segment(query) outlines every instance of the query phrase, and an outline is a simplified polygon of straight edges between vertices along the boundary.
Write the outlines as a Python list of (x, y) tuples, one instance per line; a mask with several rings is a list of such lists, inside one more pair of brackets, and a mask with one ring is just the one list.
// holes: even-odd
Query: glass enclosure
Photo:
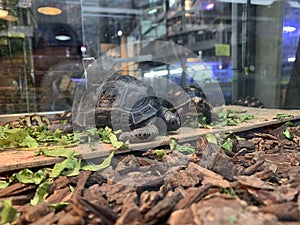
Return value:
[[(196, 84), (201, 87), (215, 104), (236, 104), (238, 100), (248, 96), (258, 98), (267, 108), (300, 108), (298, 97), (300, 92), (300, 66), (298, 57), (300, 49), (298, 45), (300, 26), (300, 0), (56, 0), (0, 0), (0, 114), (43, 112), (69, 110), (73, 107), (78, 86), (85, 86), (89, 82), (95, 82), (91, 73), (97, 73), (96, 79), (117, 73), (130, 75), (149, 83), (158, 90), (163, 92), (175, 84), (181, 87)], [(89, 71), (89, 67), (95, 63), (100, 63), (103, 69)]]

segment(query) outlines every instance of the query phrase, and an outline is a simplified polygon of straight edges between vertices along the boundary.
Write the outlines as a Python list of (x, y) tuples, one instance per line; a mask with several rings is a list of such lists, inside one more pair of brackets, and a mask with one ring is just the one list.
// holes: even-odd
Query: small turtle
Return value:
[(4, 126), (9, 126), (7, 127), (11, 129), (16, 128), (30, 127), (45, 126), (49, 126), (51, 123), (49, 118), (45, 116), (41, 115), (33, 114), (31, 115), (27, 115), (21, 116), (17, 119), (12, 121), (10, 121), (4, 124)]
[(89, 90), (84, 93), (73, 109), (73, 128), (78, 129), (95, 126), (98, 128), (108, 126), (115, 130), (123, 130), (118, 139), (124, 141), (128, 140), (131, 142), (144, 142), (152, 140), (161, 132), (176, 131), (181, 125), (180, 118), (176, 110), (169, 108), (156, 94), (152, 87), (144, 83), (140, 80), (129, 75), (118, 75), (116, 74), (111, 76), (103, 82), (92, 86)]
[(243, 97), (236, 100), (233, 104), (236, 105), (251, 107), (262, 108), (264, 107), (264, 105), (257, 97), (251, 96), (253, 97), (249, 96), (245, 96), (247, 97)]
[(15, 120), (10, 121), (3, 124), (3, 126), (6, 126), (11, 129), (17, 128), (32, 127), (40, 127), (44, 126), (48, 128), (49, 130), (53, 132), (57, 129), (63, 130), (64, 132), (69, 133), (73, 131), (70, 119), (71, 113), (72, 112), (64, 112), (64, 113), (56, 115), (53, 119), (47, 116), (43, 115), (36, 114), (32, 114), (21, 116)]

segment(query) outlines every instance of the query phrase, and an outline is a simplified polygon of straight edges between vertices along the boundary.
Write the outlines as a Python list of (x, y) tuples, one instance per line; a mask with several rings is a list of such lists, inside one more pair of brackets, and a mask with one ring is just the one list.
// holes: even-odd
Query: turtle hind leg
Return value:
[(151, 141), (155, 139), (158, 135), (159, 132), (157, 127), (153, 124), (149, 124), (144, 127), (138, 128), (128, 132), (124, 132), (119, 136), (119, 140), (124, 142), (128, 140), (129, 140), (130, 143), (139, 143)]

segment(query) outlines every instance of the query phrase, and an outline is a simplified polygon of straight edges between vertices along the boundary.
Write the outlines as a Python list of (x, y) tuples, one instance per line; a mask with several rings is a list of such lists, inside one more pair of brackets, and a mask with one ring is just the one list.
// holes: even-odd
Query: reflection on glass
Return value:
[[(299, 21), (298, 17), (300, 6), (296, 1), (275, 1), (213, 0), (125, 1), (118, 0), (108, 1), (92, 1), (66, 0), (50, 2), (47, 6), (43, 0), (29, 1), (6, 1), (0, 3), (0, 18), (0, 63), (1, 91), (12, 88), (10, 81), (14, 80), (15, 92), (6, 99), (0, 101), (0, 113), (21, 113), (40, 111), (52, 111), (68, 109), (72, 105), (74, 90), (84, 73), (82, 61), (85, 57), (97, 59), (107, 55), (115, 62), (122, 61), (119, 68), (121, 74), (128, 74), (141, 78), (167, 77), (172, 81), (185, 85), (195, 80), (207, 85), (216, 83), (220, 86), (226, 104), (232, 104), (239, 99), (249, 96), (259, 98), (266, 107), (276, 108), (287, 107), (288, 89), (292, 88), (290, 78), (297, 63), (296, 51), (299, 39)], [(188, 56), (172, 59), (174, 62), (172, 66), (150, 60), (142, 62), (137, 56), (147, 55), (149, 46), (145, 44), (130, 45), (145, 41), (153, 42), (158, 41), (170, 42), (190, 50), (204, 63), (196, 66), (193, 58)], [(297, 101), (293, 107), (300, 107)], [(107, 63), (107, 68), (111, 67), (112, 63)], [(166, 55), (167, 60), (173, 56)], [(152, 47), (158, 52), (157, 46)], [(187, 76), (186, 71), (193, 76)]]

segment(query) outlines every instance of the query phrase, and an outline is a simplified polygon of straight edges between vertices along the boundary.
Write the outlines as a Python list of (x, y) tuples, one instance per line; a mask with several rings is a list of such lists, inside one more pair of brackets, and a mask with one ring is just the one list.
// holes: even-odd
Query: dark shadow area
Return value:
[(300, 108), (300, 40), (299, 40), (296, 53), (296, 57), (291, 74), (290, 80), (288, 85), (287, 90), (284, 107), (287, 108), (292, 108), (296, 109)]

